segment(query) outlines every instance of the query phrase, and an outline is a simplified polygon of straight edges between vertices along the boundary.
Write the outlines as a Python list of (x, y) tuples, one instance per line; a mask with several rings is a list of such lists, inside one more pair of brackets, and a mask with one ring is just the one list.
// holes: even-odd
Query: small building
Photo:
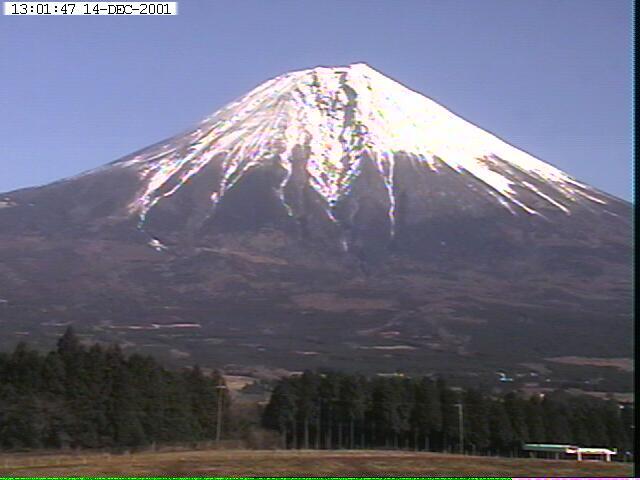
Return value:
[(569, 454), (576, 454), (578, 462), (582, 460), (584, 456), (595, 456), (608, 462), (612, 461), (611, 460), (611, 456), (617, 454), (617, 449), (600, 448), (590, 447), (576, 447), (575, 450), (566, 452)]
[(570, 445), (554, 444), (523, 444), (523, 450), (529, 452), (531, 457), (537, 456), (541, 456), (543, 458), (554, 458), (558, 459), (563, 457), (567, 454), (567, 450), (572, 449), (576, 447)]
[(572, 445), (552, 444), (523, 444), (523, 450), (529, 452), (532, 457), (535, 453), (552, 454), (557, 459), (575, 455), (578, 461), (582, 461), (584, 457), (595, 456), (602, 460), (611, 461), (611, 456), (617, 454), (617, 449), (612, 449), (596, 447), (581, 447)]

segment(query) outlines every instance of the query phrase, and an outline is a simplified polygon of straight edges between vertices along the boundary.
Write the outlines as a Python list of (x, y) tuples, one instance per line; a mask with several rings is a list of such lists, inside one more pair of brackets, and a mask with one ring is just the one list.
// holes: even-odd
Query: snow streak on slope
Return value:
[[(365, 154), (374, 161), (389, 195), (389, 217), (393, 228), (395, 217), (394, 164), (402, 159), (398, 154), (411, 158), (433, 171), (445, 167), (471, 175), (486, 185), (488, 193), (514, 214), (514, 207), (532, 214), (538, 213), (518, 197), (515, 186), (525, 189), (569, 215), (569, 204), (581, 197), (600, 204), (605, 202), (589, 194), (589, 187), (579, 183), (563, 172), (514, 147), (459, 117), (433, 101), (386, 77), (364, 63), (345, 67), (312, 69), (286, 74), (268, 81), (203, 121), (198, 129), (120, 163), (138, 169), (146, 187), (129, 207), (143, 222), (147, 213), (158, 202), (172, 195), (211, 162), (220, 163), (221, 179), (219, 184), (211, 186), (211, 199), (214, 206), (245, 173), (263, 162), (274, 162), (284, 170), (279, 194), (285, 208), (292, 213), (284, 194), (284, 188), (291, 178), (292, 161), (303, 161), (309, 184), (324, 201), (328, 216), (333, 219), (332, 209), (349, 191), (360, 171), (361, 162)], [(543, 182), (555, 195), (544, 193), (531, 183), (515, 179), (523, 174)]]

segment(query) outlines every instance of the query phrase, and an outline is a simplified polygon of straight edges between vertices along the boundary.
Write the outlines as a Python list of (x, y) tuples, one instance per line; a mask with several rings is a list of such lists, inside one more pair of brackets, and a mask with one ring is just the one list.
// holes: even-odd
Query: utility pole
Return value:
[(223, 391), (227, 389), (226, 385), (221, 385), (216, 386), (216, 388), (218, 393), (217, 412), (216, 438), (216, 444), (219, 444), (221, 437), (222, 421)]
[(464, 454), (464, 440), (463, 417), (463, 407), (462, 403), (457, 403), (456, 406), (458, 409), (459, 428), (460, 448), (460, 454)]

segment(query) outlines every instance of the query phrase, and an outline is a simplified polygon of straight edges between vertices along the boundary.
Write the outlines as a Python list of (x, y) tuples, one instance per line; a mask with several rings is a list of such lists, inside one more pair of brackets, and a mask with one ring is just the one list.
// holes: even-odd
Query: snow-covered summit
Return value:
[[(522, 199), (518, 191), (523, 189), (569, 215), (571, 204), (579, 200), (606, 203), (589, 188), (558, 169), (511, 145), (454, 114), (434, 101), (387, 77), (363, 62), (342, 67), (321, 67), (288, 73), (267, 81), (206, 119), (193, 131), (146, 150), (117, 164), (138, 169), (144, 187), (129, 208), (143, 221), (148, 211), (160, 201), (174, 194), (211, 162), (221, 162), (222, 173), (220, 184), (211, 185), (211, 200), (214, 205), (251, 169), (265, 162), (276, 162), (284, 172), (279, 194), (284, 205), (289, 209), (284, 191), (291, 177), (294, 148), (302, 149), (309, 184), (325, 202), (327, 214), (332, 217), (331, 209), (347, 194), (360, 173), (362, 160), (366, 156), (373, 160), (388, 192), (390, 218), (393, 225), (395, 204), (394, 169), (396, 162), (408, 159), (434, 172), (445, 169), (474, 176), (501, 205), (513, 212), (519, 210), (536, 215), (536, 210)], [(545, 184), (544, 192), (531, 182), (521, 180), (523, 176)]]

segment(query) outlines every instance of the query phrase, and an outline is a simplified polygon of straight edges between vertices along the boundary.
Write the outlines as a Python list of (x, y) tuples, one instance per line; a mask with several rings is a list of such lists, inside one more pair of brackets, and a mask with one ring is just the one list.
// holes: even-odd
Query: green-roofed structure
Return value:
[(532, 443), (523, 445), (523, 450), (528, 451), (532, 457), (536, 453), (544, 453), (553, 454), (556, 459), (570, 455), (576, 455), (578, 461), (581, 461), (585, 455), (590, 455), (597, 456), (608, 462), (611, 461), (611, 456), (617, 454), (617, 449), (612, 449), (596, 447), (580, 447), (572, 445), (558, 444), (552, 444)]

